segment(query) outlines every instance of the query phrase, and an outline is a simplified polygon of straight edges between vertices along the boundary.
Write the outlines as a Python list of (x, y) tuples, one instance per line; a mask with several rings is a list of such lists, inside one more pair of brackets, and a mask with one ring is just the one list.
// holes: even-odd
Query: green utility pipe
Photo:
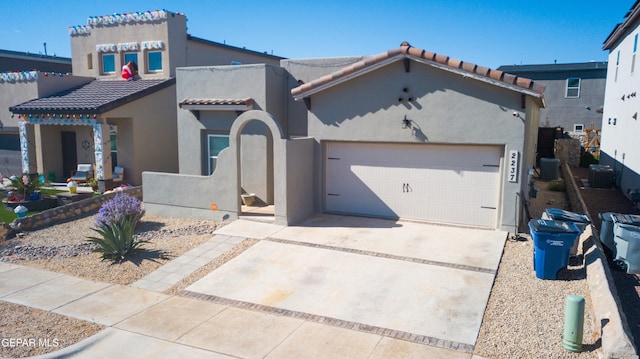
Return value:
[(575, 295), (569, 295), (566, 299), (564, 331), (563, 338), (563, 345), (566, 350), (573, 352), (577, 352), (581, 351), (582, 347), (583, 332), (585, 299), (581, 296)]

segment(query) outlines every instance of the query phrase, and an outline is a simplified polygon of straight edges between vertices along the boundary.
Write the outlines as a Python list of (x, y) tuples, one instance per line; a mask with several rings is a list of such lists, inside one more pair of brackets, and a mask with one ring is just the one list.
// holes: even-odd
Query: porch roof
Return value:
[(96, 80), (82, 86), (60, 92), (50, 96), (28, 101), (8, 108), (12, 112), (18, 114), (44, 114), (53, 113), (76, 114), (101, 114), (151, 94), (167, 87), (175, 84), (175, 78), (168, 79), (141, 79), (133, 81), (115, 80)]

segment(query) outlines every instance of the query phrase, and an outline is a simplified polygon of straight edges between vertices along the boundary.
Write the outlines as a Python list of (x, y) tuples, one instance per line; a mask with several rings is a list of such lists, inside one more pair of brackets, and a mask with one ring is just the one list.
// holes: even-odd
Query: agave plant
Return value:
[(135, 228), (141, 216), (126, 216), (115, 222), (104, 224), (93, 229), (101, 237), (89, 237), (88, 241), (99, 245), (93, 251), (101, 254), (103, 260), (110, 260), (114, 261), (123, 260), (130, 255), (134, 254), (147, 240), (140, 240), (134, 234)]

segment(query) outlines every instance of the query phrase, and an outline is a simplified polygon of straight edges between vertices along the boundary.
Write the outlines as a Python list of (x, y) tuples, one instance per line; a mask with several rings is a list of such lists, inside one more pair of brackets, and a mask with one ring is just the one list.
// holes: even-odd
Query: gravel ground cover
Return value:
[[(594, 318), (586, 277), (581, 248), (579, 248), (578, 256), (570, 260), (568, 269), (559, 271), (558, 280), (542, 280), (535, 277), (532, 260), (533, 243), (529, 235), (525, 235), (518, 240), (507, 241), (485, 313), (474, 353), (487, 358), (597, 358), (596, 351), (600, 348), (599, 335), (593, 326)], [(585, 297), (585, 323), (583, 333), (583, 347), (581, 353), (572, 353), (563, 348), (562, 337), (564, 326), (564, 314), (566, 297), (572, 294)], [(563, 183), (561, 179), (557, 181), (536, 181), (536, 187), (539, 191), (537, 196), (529, 205), (530, 216), (539, 219), (545, 208), (550, 207), (570, 210), (568, 200), (564, 192), (550, 190), (558, 183)]]

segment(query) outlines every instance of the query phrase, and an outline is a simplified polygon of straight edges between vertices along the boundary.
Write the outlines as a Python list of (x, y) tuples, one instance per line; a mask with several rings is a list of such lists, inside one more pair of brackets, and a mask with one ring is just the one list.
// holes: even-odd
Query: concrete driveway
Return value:
[(432, 225), (421, 223), (331, 215), (318, 215), (298, 225), (287, 227), (244, 220), (238, 220), (220, 229), (215, 234), (259, 239), (263, 240), (184, 290), (203, 299), (325, 324), (468, 352), (473, 350), (507, 235), (505, 232)]

